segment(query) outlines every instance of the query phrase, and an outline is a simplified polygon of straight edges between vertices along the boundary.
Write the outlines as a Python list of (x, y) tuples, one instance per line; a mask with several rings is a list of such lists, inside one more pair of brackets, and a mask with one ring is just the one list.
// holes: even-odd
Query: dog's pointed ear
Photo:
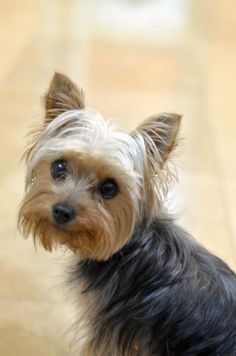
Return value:
[(74, 84), (66, 75), (56, 72), (53, 77), (50, 84), (48, 91), (44, 96), (45, 114), (45, 122), (48, 123), (56, 117), (62, 113), (69, 110), (78, 109), (84, 109), (84, 95), (83, 91)]
[[(178, 132), (180, 127), (181, 115), (172, 113), (163, 113), (158, 115), (153, 116), (148, 119), (135, 130), (132, 134), (133, 137), (140, 141), (140, 134), (142, 138), (142, 142), (144, 142), (148, 155), (154, 156), (157, 151), (161, 167), (168, 158), (170, 153), (174, 149), (176, 145)], [(153, 159), (157, 159), (157, 157), (150, 157)]]

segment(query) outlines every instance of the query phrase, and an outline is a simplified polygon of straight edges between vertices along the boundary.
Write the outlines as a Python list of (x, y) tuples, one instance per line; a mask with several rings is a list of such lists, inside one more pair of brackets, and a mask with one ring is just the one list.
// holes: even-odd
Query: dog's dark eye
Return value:
[(113, 179), (109, 179), (105, 181), (101, 184), (101, 185), (99, 189), (101, 195), (103, 199), (111, 199), (115, 197), (118, 193), (119, 189), (117, 184)]
[(51, 166), (51, 175), (53, 179), (58, 180), (65, 179), (66, 175), (66, 161), (62, 159), (61, 159), (54, 161)]

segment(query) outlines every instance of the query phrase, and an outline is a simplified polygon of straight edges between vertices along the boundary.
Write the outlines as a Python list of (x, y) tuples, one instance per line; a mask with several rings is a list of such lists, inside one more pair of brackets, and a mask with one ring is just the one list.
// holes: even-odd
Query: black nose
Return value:
[(53, 205), (52, 211), (53, 217), (57, 224), (65, 224), (73, 220), (76, 214), (73, 208), (65, 204), (60, 203)]

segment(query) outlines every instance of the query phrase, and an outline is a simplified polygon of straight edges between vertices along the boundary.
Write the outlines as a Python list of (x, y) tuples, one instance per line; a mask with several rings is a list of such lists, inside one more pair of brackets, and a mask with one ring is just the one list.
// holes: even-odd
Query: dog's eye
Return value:
[(66, 175), (66, 161), (62, 159), (61, 159), (54, 161), (51, 166), (51, 175), (53, 179), (58, 180), (65, 179)]
[(101, 195), (103, 199), (111, 199), (115, 197), (118, 193), (119, 189), (117, 183), (112, 179), (108, 179), (102, 183), (99, 189)]

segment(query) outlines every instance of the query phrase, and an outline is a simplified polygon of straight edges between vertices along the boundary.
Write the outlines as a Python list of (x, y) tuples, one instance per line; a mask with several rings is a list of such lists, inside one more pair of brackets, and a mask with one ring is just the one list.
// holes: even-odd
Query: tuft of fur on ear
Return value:
[(50, 84), (49, 89), (44, 98), (46, 114), (45, 117), (45, 123), (48, 123), (63, 112), (75, 109), (84, 109), (84, 95), (83, 91), (74, 84), (66, 75), (56, 72), (53, 77)]
[(153, 116), (149, 118), (137, 128), (133, 134), (136, 137), (141, 135), (145, 144), (148, 155), (153, 156), (158, 150), (159, 162), (161, 166), (162, 166), (168, 158), (171, 151), (175, 148), (177, 139), (178, 132), (180, 127), (181, 115), (172, 113), (161, 113), (161, 114)]

